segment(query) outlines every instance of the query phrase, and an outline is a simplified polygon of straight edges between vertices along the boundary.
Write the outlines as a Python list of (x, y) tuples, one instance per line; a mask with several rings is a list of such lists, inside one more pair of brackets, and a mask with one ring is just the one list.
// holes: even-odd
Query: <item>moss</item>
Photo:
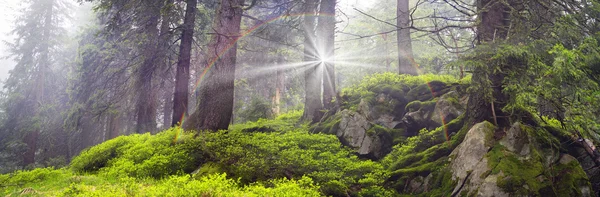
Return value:
[(591, 186), (586, 173), (582, 170), (581, 166), (577, 160), (574, 160), (566, 164), (561, 164), (557, 165), (552, 168), (551, 174), (556, 175), (554, 178), (556, 195), (559, 196), (583, 196), (581, 192), (580, 187), (586, 186), (591, 189)]
[(405, 106), (405, 110), (408, 112), (412, 112), (417, 111), (421, 108), (421, 104), (422, 102), (418, 100), (415, 100), (410, 102)]
[(192, 173), (194, 178), (198, 179), (201, 177), (214, 174), (220, 174), (225, 172), (223, 167), (221, 164), (213, 162), (208, 162), (204, 164), (194, 173)]
[(313, 133), (320, 133), (331, 134), (335, 135), (336, 134), (338, 129), (339, 129), (339, 125), (341, 121), (341, 113), (338, 113), (328, 118), (324, 121), (320, 123), (314, 125), (308, 130), (312, 132)]
[(530, 159), (521, 159), (516, 155), (508, 150), (503, 146), (497, 143), (487, 155), (489, 167), (492, 169), (490, 174), (497, 174), (501, 172), (504, 174), (498, 177), (497, 185), (505, 191), (509, 193), (523, 195), (539, 195), (539, 191), (549, 184), (547, 181), (540, 181), (538, 177), (543, 176), (545, 172), (541, 156), (534, 150)]
[[(391, 154), (385, 160), (392, 163), (389, 165), (391, 170), (395, 170), (408, 167), (414, 167), (438, 160), (440, 158), (449, 155), (453, 149), (461, 143), (469, 128), (463, 126), (464, 114), (458, 118), (452, 121), (446, 125), (446, 131), (443, 127), (439, 127), (432, 131), (420, 134), (419, 136), (413, 137), (408, 139), (406, 144), (396, 146)], [(450, 139), (450, 141), (446, 141), (445, 132), (452, 133), (456, 133)]]
[(428, 100), (433, 97), (432, 92), (429, 85), (427, 84), (422, 84), (410, 90), (407, 94), (408, 101), (409, 100), (422, 100), (420, 101)]
[(408, 112), (412, 112), (421, 110), (428, 111), (433, 111), (434, 107), (435, 108), (437, 101), (437, 99), (433, 99), (435, 100), (426, 101), (422, 101), (416, 100), (410, 102), (405, 106), (405, 110)]
[(448, 167), (444, 167), (432, 173), (433, 180), (430, 182), (431, 186), (431, 191), (426, 193), (422, 194), (422, 196), (450, 196), (454, 188), (458, 182), (459, 181), (456, 181), (452, 180), (452, 175), (451, 171)]

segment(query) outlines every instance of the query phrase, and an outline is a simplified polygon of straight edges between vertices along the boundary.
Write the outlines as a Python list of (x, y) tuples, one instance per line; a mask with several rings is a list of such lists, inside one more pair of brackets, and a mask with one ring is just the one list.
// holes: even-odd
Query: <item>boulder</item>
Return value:
[(420, 130), (424, 128), (431, 130), (443, 125), (432, 120), (433, 114), (436, 102), (434, 101), (421, 102), (419, 101), (413, 101), (406, 106), (408, 112), (403, 116), (401, 124), (404, 128), (408, 136), (413, 136), (418, 134)]
[(450, 91), (439, 98), (436, 103), (432, 114), (431, 121), (435, 122), (440, 125), (444, 125), (460, 116), (465, 112), (465, 108), (460, 104), (458, 99), (459, 95), (456, 91)]
[(355, 112), (343, 109), (340, 123), (336, 135), (344, 145), (357, 149), (357, 153), (361, 156), (373, 159), (379, 159), (381, 158), (391, 151), (393, 140), (387, 133), (378, 131), (374, 125), (368, 121), (365, 115)]
[(557, 141), (546, 130), (536, 130), (532, 127), (519, 123), (513, 124), (497, 142), (494, 138), (495, 127), (487, 122), (475, 124), (467, 133), (463, 141), (451, 154), (451, 161), (449, 165), (453, 180), (457, 182), (452, 193), (453, 195), (462, 194), (481, 196), (591, 196), (591, 187), (588, 179), (583, 169), (575, 157), (551, 149), (558, 149)]
[(468, 193), (476, 192), (480, 188), (485, 190), (485, 192), (482, 190), (478, 192), (478, 196), (509, 196), (505, 193), (495, 184), (496, 178), (489, 178), (484, 175), (490, 170), (487, 159), (485, 156), (491, 148), (493, 144), (493, 139), (494, 127), (491, 123), (483, 122), (475, 125), (468, 131), (462, 143), (450, 154), (452, 159), (451, 158), (450, 168), (452, 172), (452, 179), (458, 182), (452, 193), (454, 194), (463, 191), (468, 191)]
[(521, 124), (517, 122), (513, 124), (504, 137), (499, 143), (505, 147), (510, 151), (517, 153), (523, 156), (527, 156), (530, 152), (529, 145), (529, 137), (527, 133), (521, 129)]

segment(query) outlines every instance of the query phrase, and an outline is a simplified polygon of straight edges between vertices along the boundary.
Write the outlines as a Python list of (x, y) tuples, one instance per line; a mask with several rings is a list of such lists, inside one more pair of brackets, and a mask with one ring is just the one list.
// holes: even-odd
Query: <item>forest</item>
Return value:
[(2, 41), (0, 66), (10, 69), (1, 80), (0, 99), (0, 196), (383, 196), (558, 196), (600, 196), (600, 116), (600, 0), (127, 0), (6, 0), (16, 5), (7, 23), (0, 27), (7, 34)]

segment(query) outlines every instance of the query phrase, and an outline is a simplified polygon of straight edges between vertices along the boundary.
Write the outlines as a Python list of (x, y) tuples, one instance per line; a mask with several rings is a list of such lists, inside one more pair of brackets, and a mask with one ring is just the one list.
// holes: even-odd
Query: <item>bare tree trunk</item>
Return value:
[(322, 74), (318, 72), (320, 67), (319, 63), (312, 63), (317, 61), (315, 26), (315, 17), (311, 15), (316, 12), (318, 4), (318, 0), (306, 0), (304, 7), (305, 13), (303, 25), (304, 33), (304, 62), (312, 62), (307, 67), (304, 73), (305, 85), (304, 83), (305, 95), (305, 100), (304, 113), (302, 117), (303, 121), (317, 122), (320, 118), (319, 112), (322, 108), (321, 95), (322, 86), (321, 85)]
[(245, 0), (222, 0), (216, 14), (214, 31), (216, 31), (209, 45), (209, 50), (208, 57), (209, 63), (206, 67), (204, 79), (202, 81), (202, 87), (200, 91), (200, 100), (198, 103), (196, 111), (185, 121), (183, 125), (185, 129), (208, 130), (215, 131), (221, 129), (227, 129), (231, 120), (233, 109), (233, 102), (237, 46), (236, 42), (240, 35), (241, 16), (243, 12), (242, 6)]
[[(27, 146), (27, 150), (23, 156), (23, 166), (34, 164), (36, 160), (35, 156), (38, 146), (38, 138), (40, 134), (41, 126), (44, 120), (40, 113), (40, 108), (42, 108), (44, 104), (45, 86), (44, 88), (47, 69), (51, 63), (49, 55), (50, 51), (50, 43), (48, 43), (48, 39), (43, 39), (43, 43), (40, 48), (40, 63), (37, 67), (37, 71), (35, 81), (36, 88), (35, 93), (34, 114), (37, 119), (33, 131), (28, 132), (24, 137), (23, 141)], [(51, 36), (50, 32), (51, 32), (53, 13), (53, 1), (48, 1), (46, 7), (47, 10), (44, 16), (44, 28), (43, 35), (45, 38), (49, 38)]]
[(160, 54), (158, 52), (161, 43), (156, 41), (159, 39), (157, 26), (160, 18), (160, 6), (157, 6), (157, 1), (153, 1), (153, 6), (158, 7), (151, 11), (152, 12), (145, 27), (145, 35), (146, 37), (144, 45), (144, 60), (142, 64), (138, 69), (136, 73), (136, 90), (138, 93), (136, 100), (136, 115), (137, 119), (135, 132), (142, 133), (154, 131), (156, 127), (155, 115), (156, 117), (155, 100), (152, 85), (152, 80), (155, 68), (155, 61), (163, 59), (155, 57)]
[(26, 134), (23, 141), (27, 145), (27, 149), (23, 156), (23, 166), (26, 166), (35, 163), (35, 153), (37, 150), (37, 142), (39, 134), (39, 131), (35, 130), (37, 131), (33, 131)]
[(397, 0), (397, 23), (398, 29), (397, 34), (399, 69), (399, 74), (403, 74), (418, 75), (416, 67), (417, 66), (414, 62), (410, 33), (410, 28), (411, 23), (409, 7), (409, 0)]
[[(165, 85), (163, 89), (163, 129), (167, 129), (171, 127), (172, 125), (172, 117), (173, 109), (174, 103), (173, 105), (174, 91), (173, 93), (174, 86), (169, 85)], [(170, 74), (168, 77), (170, 78)]]
[[(276, 84), (274, 100), (273, 104), (274, 104), (273, 116), (275, 117), (279, 115), (281, 112), (281, 96), (285, 88), (284, 85), (285, 85), (284, 74), (285, 73), (283, 69), (277, 69), (276, 74)], [(278, 63), (282, 63), (281, 60), (283, 58), (277, 58), (279, 59)]]
[(318, 27), (317, 28), (319, 32), (319, 38), (322, 39), (322, 54), (326, 60), (322, 62), (324, 64), (323, 79), (323, 104), (325, 109), (331, 109), (336, 105), (333, 102), (336, 94), (335, 81), (335, 76), (334, 53), (335, 27), (335, 12), (336, 0), (321, 0), (321, 2)]
[(386, 66), (386, 71), (389, 72), (391, 71), (391, 62), (392, 62), (390, 58), (388, 53), (389, 49), (388, 44), (388, 39), (387, 34), (382, 34), (382, 38), (384, 42), (383, 43), (383, 51), (385, 55), (384, 62), (385, 68)]
[(187, 0), (186, 10), (181, 38), (180, 51), (177, 66), (175, 85), (175, 90), (173, 100), (173, 110), (171, 126), (176, 126), (187, 116), (188, 104), (188, 87), (190, 76), (190, 72), (189, 72), (191, 52), (195, 22), (197, 0)]

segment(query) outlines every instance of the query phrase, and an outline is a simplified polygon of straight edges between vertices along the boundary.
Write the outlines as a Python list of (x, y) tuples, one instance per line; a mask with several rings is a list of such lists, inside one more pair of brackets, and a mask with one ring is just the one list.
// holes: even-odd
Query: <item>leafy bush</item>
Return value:
[[(382, 183), (386, 175), (383, 171), (383, 167), (377, 163), (369, 160), (364, 161), (351, 154), (351, 151), (343, 147), (335, 136), (322, 134), (310, 134), (306, 131), (295, 131), (267, 133), (246, 133), (236, 130), (213, 133), (209, 132), (201, 133), (197, 139), (204, 142), (203, 150), (210, 153), (209, 161), (222, 164), (222, 169), (233, 177), (238, 178), (244, 184), (286, 177), (296, 179), (306, 176), (311, 178), (321, 186), (321, 191), (329, 195), (340, 195), (351, 192), (352, 185), (362, 185), (366, 187), (372, 186)], [(208, 166), (214, 169), (214, 164)]]
[(64, 169), (55, 170), (48, 168), (40, 168), (30, 171), (18, 171), (9, 175), (0, 175), (0, 195), (5, 196), (18, 195), (51, 196), (319, 196), (319, 188), (309, 177), (302, 177), (297, 180), (277, 179), (245, 186), (240, 185), (239, 181), (226, 178), (226, 174), (215, 174), (202, 177), (196, 180), (187, 175), (171, 176), (160, 180), (152, 179), (138, 179), (130, 177), (123, 177), (114, 179), (100, 175), (88, 176), (76, 176), (71, 171)]
[(191, 172), (201, 163), (202, 157), (198, 144), (192, 144), (192, 134), (186, 133), (182, 133), (178, 128), (173, 128), (152, 136), (149, 134), (136, 134), (128, 136), (123, 136), (113, 139), (84, 151), (78, 156), (74, 158), (71, 164), (71, 169), (77, 172), (94, 172), (99, 171), (115, 177), (127, 176), (140, 177), (151, 177), (158, 178), (179, 173)]
[(425, 84), (432, 81), (439, 81), (447, 84), (460, 83), (468, 83), (467, 79), (463, 80), (459, 80), (454, 77), (450, 75), (443, 75), (425, 74), (417, 76), (407, 75), (399, 75), (395, 73), (386, 72), (388, 73), (375, 74), (370, 76), (365, 77), (360, 83), (344, 89), (342, 90), (342, 94), (355, 96), (368, 97), (368, 92), (369, 92), (378, 87), (384, 85), (388, 87), (392, 87), (396, 88), (401, 89), (416, 87), (420, 85)]

